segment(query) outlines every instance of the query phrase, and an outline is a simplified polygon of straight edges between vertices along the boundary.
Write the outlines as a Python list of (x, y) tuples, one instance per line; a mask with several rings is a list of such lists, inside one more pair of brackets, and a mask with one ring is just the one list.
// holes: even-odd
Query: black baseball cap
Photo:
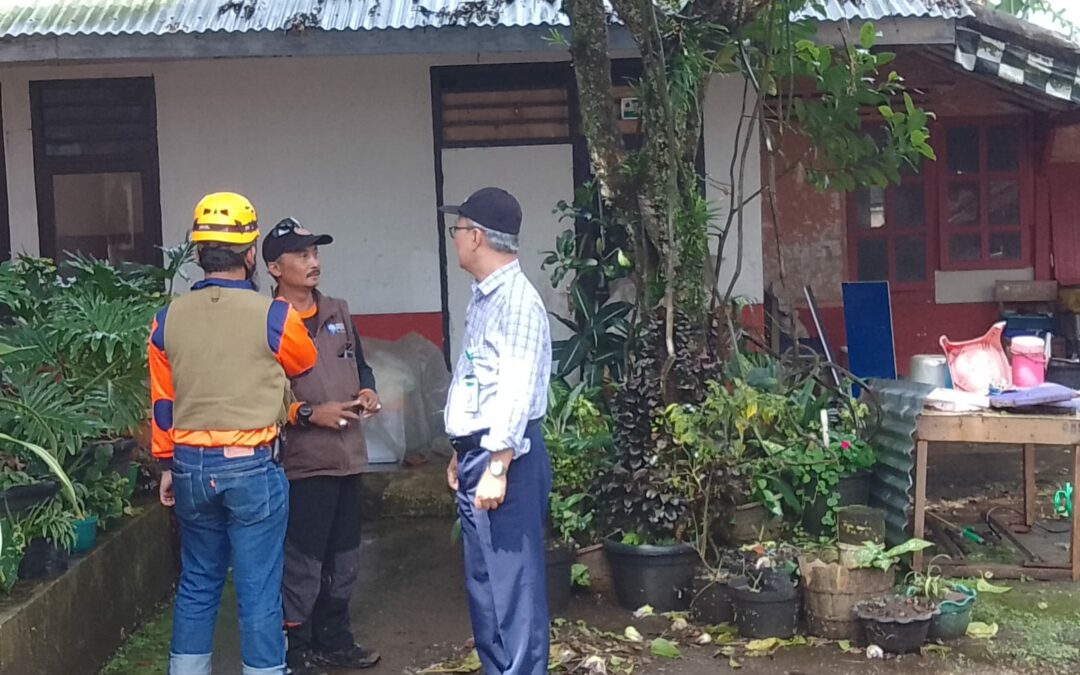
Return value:
[(290, 217), (282, 220), (270, 230), (263, 244), (262, 251), (263, 258), (266, 263), (275, 262), (285, 253), (299, 251), (313, 245), (320, 246), (329, 244), (333, 242), (333, 238), (329, 235), (324, 234), (320, 235), (314, 234), (305, 229), (296, 219)]
[(488, 229), (512, 235), (518, 235), (521, 227), (522, 215), (520, 204), (511, 194), (501, 188), (487, 187), (474, 192), (460, 205), (450, 205), (439, 207), (440, 212), (463, 216)]

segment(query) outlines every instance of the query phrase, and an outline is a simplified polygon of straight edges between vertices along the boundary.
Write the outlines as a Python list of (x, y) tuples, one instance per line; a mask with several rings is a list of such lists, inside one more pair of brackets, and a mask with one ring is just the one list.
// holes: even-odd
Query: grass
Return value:
[[(134, 632), (102, 669), (99, 675), (166, 675), (172, 624), (172, 601), (160, 606), (151, 617)], [(228, 629), (235, 631), (235, 589), (230, 574), (223, 591), (218, 621), (228, 623)]]
[(1018, 667), (1041, 673), (1080, 673), (1080, 585), (1025, 582), (1013, 585), (1013, 590), (1002, 595), (980, 594), (972, 620), (998, 624), (1001, 631), (998, 638), (985, 645), (985, 656), (995, 662), (1007, 662)]
[(99, 675), (166, 675), (172, 621), (172, 607), (170, 603), (159, 607), (151, 618), (132, 635), (102, 669)]

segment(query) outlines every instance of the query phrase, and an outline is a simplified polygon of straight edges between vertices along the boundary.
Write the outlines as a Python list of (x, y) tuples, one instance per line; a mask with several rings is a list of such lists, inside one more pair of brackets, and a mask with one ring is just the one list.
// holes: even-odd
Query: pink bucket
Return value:
[(1041, 338), (1029, 336), (1018, 336), (1011, 341), (1010, 349), (1012, 356), (1012, 374), (1013, 384), (1018, 387), (1034, 387), (1044, 383), (1047, 360), (1045, 350), (1045, 341)]

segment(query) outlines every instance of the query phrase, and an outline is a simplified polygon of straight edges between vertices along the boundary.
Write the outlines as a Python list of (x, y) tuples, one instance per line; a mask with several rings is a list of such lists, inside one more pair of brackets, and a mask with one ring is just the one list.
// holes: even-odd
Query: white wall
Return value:
[[(541, 269), (544, 251), (553, 250), (556, 237), (564, 230), (573, 227), (573, 221), (559, 223), (559, 216), (553, 213), (554, 206), (560, 199), (571, 200), (573, 194), (572, 149), (570, 145), (451, 149), (443, 151), (444, 191), (446, 203), (459, 204), (475, 189), (491, 185), (502, 187), (515, 196), (522, 206), (523, 218), (519, 255), (524, 272), (539, 292), (549, 312), (568, 316), (567, 295), (551, 287), (549, 273)], [(460, 351), (465, 311), (472, 294), (470, 277), (457, 266), (453, 245), (448, 241), (448, 278), (452, 357), (455, 362)], [(553, 339), (565, 338), (569, 332), (562, 324), (552, 319), (551, 324)]]
[[(749, 115), (753, 113), (754, 100), (743, 101), (743, 79), (740, 75), (713, 79), (707, 92), (704, 132), (705, 159), (707, 179), (707, 197), (717, 210), (715, 225), (724, 226), (730, 210), (730, 196), (733, 187), (738, 193), (739, 167), (736, 163), (733, 186), (731, 163), (740, 116), (748, 116), (743, 125), (744, 139), (749, 125)], [(757, 198), (743, 209), (743, 254), (741, 271), (734, 287), (734, 294), (745, 296), (756, 302), (762, 301), (764, 296), (764, 274), (762, 248), (761, 199)], [(746, 169), (743, 181), (743, 194), (748, 196), (757, 192), (761, 185), (760, 147), (755, 129), (746, 158)], [(733, 225), (732, 234), (721, 261), (720, 290), (726, 291), (736, 268), (737, 250), (734, 232), (738, 225)], [(740, 141), (738, 151), (742, 152), (743, 147)], [(715, 242), (710, 249), (715, 251)]]
[[(163, 243), (177, 244), (189, 229), (194, 202), (208, 191), (235, 190), (250, 196), (259, 211), (264, 233), (281, 217), (296, 216), (310, 229), (332, 233), (338, 240), (323, 251), (325, 291), (347, 298), (354, 313), (436, 312), (441, 310), (429, 70), (435, 64), (492, 62), (492, 58), (463, 55), (454, 58), (421, 56), (251, 59), (0, 69), (12, 246), (14, 252), (38, 253), (38, 236), (28, 82), (43, 79), (154, 76), (157, 98)], [(449, 202), (486, 183), (510, 186), (526, 206), (526, 247), (530, 256), (550, 247), (562, 228), (551, 214), (555, 201), (572, 197), (572, 175), (568, 146), (448, 151), (445, 196)], [(725, 183), (742, 85), (731, 78), (711, 84), (705, 130), (705, 160), (714, 179)], [(754, 204), (746, 212), (744, 265), (737, 292), (760, 299), (762, 292), (760, 209)], [(745, 192), (754, 192), (759, 184), (755, 143)], [(547, 51), (502, 60), (530, 61), (558, 59), (558, 52)], [(533, 280), (544, 293), (552, 293), (534, 257)], [(460, 280), (451, 248), (448, 261), (451, 284)], [(709, 196), (720, 206), (727, 205), (723, 192), (710, 185)], [(734, 257), (730, 254), (723, 264), (730, 270)]]

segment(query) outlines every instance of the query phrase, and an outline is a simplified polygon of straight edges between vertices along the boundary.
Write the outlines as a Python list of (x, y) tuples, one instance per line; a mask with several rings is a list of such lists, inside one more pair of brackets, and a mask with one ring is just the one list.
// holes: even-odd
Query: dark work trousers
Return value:
[(348, 606), (352, 591), (358, 575), (361, 537), (361, 474), (346, 476), (318, 476), (290, 481), (290, 511), (286, 537), (283, 583), (284, 618), (288, 630), (289, 648), (310, 647), (330, 651), (346, 649), (353, 645)]
[(549, 618), (546, 588), (544, 532), (551, 486), (551, 467), (538, 422), (529, 423), (526, 435), (531, 445), (530, 452), (511, 462), (508, 472), (505, 502), (491, 512), (474, 508), (476, 489), (490, 461), (490, 452), (478, 447), (478, 436), (454, 440), (457, 453), (459, 486), (457, 500), (464, 550), (465, 582), (475, 642), (485, 675), (546, 675), (549, 654)]

